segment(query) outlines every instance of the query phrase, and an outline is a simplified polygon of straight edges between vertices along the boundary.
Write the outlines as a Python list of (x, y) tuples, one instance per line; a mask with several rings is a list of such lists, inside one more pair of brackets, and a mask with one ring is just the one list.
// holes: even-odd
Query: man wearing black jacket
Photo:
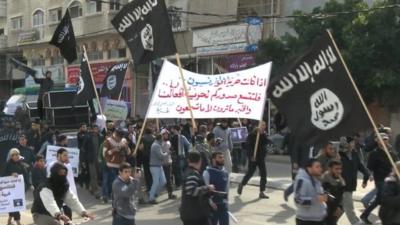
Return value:
[[(367, 166), (373, 174), (376, 190), (377, 188), (377, 194), (375, 199), (365, 210), (360, 217), (362, 221), (366, 224), (372, 224), (368, 219), (371, 212), (381, 203), (381, 199), (384, 183), (385, 178), (391, 173), (392, 167), (388, 157), (383, 148), (382, 144), (378, 141), (378, 147), (369, 155), (368, 162)], [(389, 138), (387, 134), (381, 132), (381, 136), (386, 146), (390, 146), (389, 143)], [(396, 161), (398, 159), (394, 153), (390, 152), (391, 157)]]
[[(247, 137), (248, 148), (247, 150), (249, 162), (248, 166), (248, 170), (242, 181), (238, 186), (237, 192), (240, 196), (244, 187), (248, 182), (253, 175), (257, 167), (258, 167), (260, 174), (260, 189), (259, 198), (263, 198), (267, 199), (269, 198), (264, 192), (266, 188), (267, 174), (265, 162), (265, 158), (267, 153), (267, 144), (271, 141), (267, 139), (267, 135), (265, 132), (266, 127), (266, 123), (262, 121), (261, 127), (255, 128), (251, 134)], [(256, 143), (257, 133), (260, 135), (258, 144), (257, 149), (256, 157), (254, 159), (254, 152)]]
[(200, 174), (201, 162), (201, 154), (197, 151), (190, 151), (187, 156), (188, 162), (188, 167), (185, 172), (182, 191), (182, 197), (180, 209), (180, 217), (184, 225), (209, 225), (210, 223), (209, 219), (210, 215), (210, 201), (209, 197), (211, 192), (215, 191), (215, 187), (212, 185), (206, 185), (202, 175)]
[(365, 167), (356, 151), (355, 142), (352, 137), (346, 137), (346, 143), (344, 143), (343, 150), (339, 152), (343, 168), (342, 176), (345, 181), (345, 184), (343, 196), (343, 208), (346, 215), (351, 225), (352, 224), (356, 224), (360, 222), (359, 218), (356, 216), (354, 208), (353, 197), (353, 192), (356, 191), (357, 185), (357, 179), (358, 171), (363, 174), (363, 182), (362, 186), (365, 188), (367, 184), (370, 174), (366, 167)]
[[(381, 207), (379, 212), (379, 216), (381, 220), (383, 225), (399, 225), (400, 223), (400, 181), (394, 170), (391, 175), (385, 179), (384, 187), (382, 193)], [(400, 170), (400, 160), (396, 164), (397, 170)]]
[(42, 119), (43, 121), (43, 95), (47, 92), (51, 91), (52, 87), (53, 89), (54, 83), (52, 79), (51, 80), (52, 72), (50, 71), (46, 71), (45, 76), (46, 77), (41, 79), (34, 77), (33, 76), (35, 83), (36, 83), (40, 85), (40, 88), (38, 96), (37, 104), (38, 112), (41, 121)]

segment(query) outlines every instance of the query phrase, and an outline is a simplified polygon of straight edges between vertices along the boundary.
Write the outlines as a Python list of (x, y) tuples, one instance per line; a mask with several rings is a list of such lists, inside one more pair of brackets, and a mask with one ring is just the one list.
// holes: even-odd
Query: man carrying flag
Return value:
[[(332, 140), (338, 140), (341, 136), (353, 134), (373, 127), (378, 136), (379, 142), (382, 144), (385, 154), (394, 167), (394, 162), (377, 129), (355, 84), (331, 35), (328, 31), (314, 42), (310, 50), (282, 75), (271, 81), (270, 92), (271, 99), (281, 112), (286, 116), (289, 128), (294, 136), (296, 145), (307, 144), (317, 145), (324, 142)], [(363, 214), (361, 218), (364, 222), (368, 223), (367, 214)]]
[(125, 77), (129, 63), (125, 61), (121, 62), (114, 65), (108, 70), (107, 75), (103, 82), (103, 85), (100, 94), (100, 96), (119, 96), (122, 90), (123, 85)]
[(50, 71), (46, 71), (45, 76), (45, 78), (36, 78), (36, 76), (33, 76), (35, 83), (36, 83), (40, 85), (39, 93), (37, 103), (38, 115), (39, 113), (40, 120), (43, 120), (44, 113), (43, 112), (43, 95), (47, 92), (51, 91), (52, 87), (53, 89), (54, 83), (52, 79), (51, 80), (52, 72)]
[(68, 10), (66, 10), (66, 12), (63, 18), (60, 23), (57, 27), (50, 42), (50, 44), (51, 44), (59, 48), (60, 50), (61, 55), (69, 62), (67, 63), (71, 63), (77, 59), (76, 41), (70, 16)]

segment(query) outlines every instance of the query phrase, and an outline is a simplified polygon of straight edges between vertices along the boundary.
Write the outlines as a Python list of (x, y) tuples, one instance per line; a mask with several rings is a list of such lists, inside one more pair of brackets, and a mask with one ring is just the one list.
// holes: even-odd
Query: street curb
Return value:
[[(283, 178), (282, 179), (276, 178), (268, 178), (267, 176), (267, 188), (269, 188), (283, 191), (288, 187), (291, 185), (292, 181), (291, 179)], [(230, 176), (230, 182), (233, 183), (239, 183), (243, 180), (244, 174), (235, 173), (231, 173)], [(260, 177), (258, 176), (254, 176), (256, 177), (252, 177), (248, 183), (248, 185), (255, 186), (259, 186), (260, 182)], [(359, 202), (361, 201), (362, 197), (364, 197), (365, 196), (354, 191), (353, 196), (353, 200)]]

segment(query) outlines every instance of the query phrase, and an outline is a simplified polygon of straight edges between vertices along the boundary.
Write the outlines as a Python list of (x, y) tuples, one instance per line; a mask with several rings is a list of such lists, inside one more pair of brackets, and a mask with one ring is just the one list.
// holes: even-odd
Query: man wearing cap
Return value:
[(219, 140), (217, 146), (216, 144), (215, 150), (223, 153), (224, 155), (225, 163), (225, 167), (229, 174), (231, 173), (232, 169), (231, 153), (230, 152), (233, 148), (233, 143), (231, 137), (231, 132), (229, 128), (228, 127), (228, 122), (226, 119), (222, 119), (218, 125), (212, 130), (215, 135), (216, 140)]
[[(360, 217), (362, 221), (366, 224), (372, 224), (368, 219), (370, 214), (381, 202), (381, 197), (385, 178), (390, 174), (392, 170), (392, 166), (388, 157), (384, 150), (382, 143), (377, 139), (378, 146), (369, 156), (367, 166), (369, 170), (373, 173), (373, 176), (377, 193), (375, 200), (367, 207)], [(389, 145), (389, 136), (385, 133), (380, 133), (380, 135), (383, 141), (387, 148)], [(390, 151), (390, 155), (395, 162), (397, 159), (396, 155)]]

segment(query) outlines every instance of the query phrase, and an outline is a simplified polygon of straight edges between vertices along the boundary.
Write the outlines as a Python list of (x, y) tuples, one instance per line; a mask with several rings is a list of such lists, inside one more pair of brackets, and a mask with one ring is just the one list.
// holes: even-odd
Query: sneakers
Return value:
[(368, 220), (368, 216), (364, 214), (363, 213), (360, 217), (361, 221), (365, 224), (369, 225), (373, 223), (372, 222)]
[(261, 199), (269, 199), (269, 198), (264, 192), (260, 192), (259, 197)]
[(243, 185), (240, 183), (238, 186), (237, 191), (238, 195), (241, 195), (243, 190)]

